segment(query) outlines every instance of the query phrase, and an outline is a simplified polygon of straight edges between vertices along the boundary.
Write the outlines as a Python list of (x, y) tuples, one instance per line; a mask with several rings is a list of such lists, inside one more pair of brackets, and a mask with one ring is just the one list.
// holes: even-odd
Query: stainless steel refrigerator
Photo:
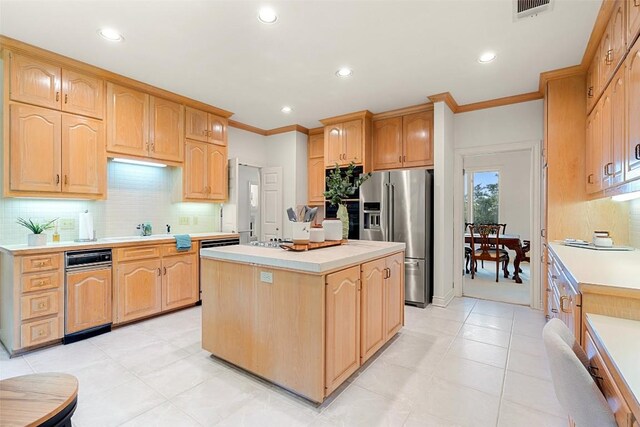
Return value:
[(433, 290), (433, 172), (429, 170), (407, 170), (403, 171), (376, 172), (360, 187), (360, 240), (406, 242), (405, 265), (405, 303), (423, 307), (431, 302)]

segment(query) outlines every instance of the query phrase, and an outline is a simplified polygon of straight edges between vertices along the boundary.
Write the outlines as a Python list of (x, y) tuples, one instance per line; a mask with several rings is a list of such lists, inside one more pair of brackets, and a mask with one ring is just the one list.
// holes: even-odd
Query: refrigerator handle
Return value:
[(394, 184), (390, 184), (391, 189), (390, 206), (390, 212), (391, 218), (389, 224), (390, 231), (390, 235), (388, 240), (391, 242), (396, 241), (394, 240), (395, 236), (395, 188)]
[(383, 237), (385, 241), (390, 241), (390, 217), (391, 219), (389, 208), (389, 201), (390, 195), (389, 183), (384, 183), (382, 210), (384, 214), (386, 222), (385, 226), (383, 229), (384, 236)]

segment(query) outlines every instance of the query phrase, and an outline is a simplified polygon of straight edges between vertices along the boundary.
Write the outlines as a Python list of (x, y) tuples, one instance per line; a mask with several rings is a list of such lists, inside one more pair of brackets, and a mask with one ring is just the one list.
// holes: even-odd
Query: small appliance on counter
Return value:
[(611, 237), (610, 236), (608, 231), (594, 231), (592, 241), (595, 246), (600, 247), (609, 247), (609, 248), (613, 246), (613, 241)]

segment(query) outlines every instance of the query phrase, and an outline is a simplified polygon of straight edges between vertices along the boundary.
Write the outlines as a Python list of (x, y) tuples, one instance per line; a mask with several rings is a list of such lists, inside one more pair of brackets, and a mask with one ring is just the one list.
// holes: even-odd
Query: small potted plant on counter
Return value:
[(335, 167), (326, 178), (326, 185), (327, 191), (323, 192), (325, 197), (332, 206), (338, 206), (337, 217), (342, 223), (342, 238), (347, 240), (349, 232), (349, 218), (347, 208), (344, 201), (352, 197), (356, 191), (371, 175), (371, 173), (362, 174), (358, 177), (354, 177), (355, 164), (352, 161), (347, 168), (342, 171), (337, 163)]
[(17, 223), (31, 231), (33, 233), (28, 235), (28, 246), (42, 246), (46, 245), (47, 241), (47, 236), (43, 232), (54, 227), (54, 224), (57, 218), (48, 222), (39, 223), (35, 222), (30, 219), (26, 220), (22, 218), (18, 218)]

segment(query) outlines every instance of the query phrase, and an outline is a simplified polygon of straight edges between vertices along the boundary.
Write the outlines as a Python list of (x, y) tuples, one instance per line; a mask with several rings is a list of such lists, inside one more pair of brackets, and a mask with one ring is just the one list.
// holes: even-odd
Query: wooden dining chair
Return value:
[[(509, 278), (509, 273), (508, 269), (509, 257), (508, 252), (500, 247), (500, 233), (501, 227), (497, 225), (485, 224), (481, 225), (474, 225), (470, 226), (471, 230), (471, 245), (474, 249), (472, 252), (472, 267), (478, 261), (490, 261), (496, 263), (496, 282), (499, 281), (499, 268), (502, 263), (503, 274), (505, 278)], [(474, 279), (476, 268), (471, 268), (471, 277)], [(491, 242), (493, 234), (495, 236), (495, 240)], [(480, 249), (475, 249), (478, 243)]]
[[(470, 272), (469, 266), (471, 262), (472, 254), (473, 250), (471, 246), (466, 246), (464, 247), (465, 255), (465, 270), (466, 274), (469, 274)], [(473, 233), (471, 226), (473, 226), (473, 223), (466, 223), (465, 221), (465, 226), (464, 233), (468, 232)], [(472, 268), (476, 268), (473, 266), (472, 264)]]
[[(507, 224), (505, 223), (489, 223), (486, 225), (490, 225), (500, 227), (501, 231), (500, 233), (501, 235), (505, 235), (506, 234), (506, 230)], [(506, 250), (506, 247), (503, 245), (500, 247), (504, 250)], [(484, 269), (484, 261), (481, 261), (481, 264)]]

